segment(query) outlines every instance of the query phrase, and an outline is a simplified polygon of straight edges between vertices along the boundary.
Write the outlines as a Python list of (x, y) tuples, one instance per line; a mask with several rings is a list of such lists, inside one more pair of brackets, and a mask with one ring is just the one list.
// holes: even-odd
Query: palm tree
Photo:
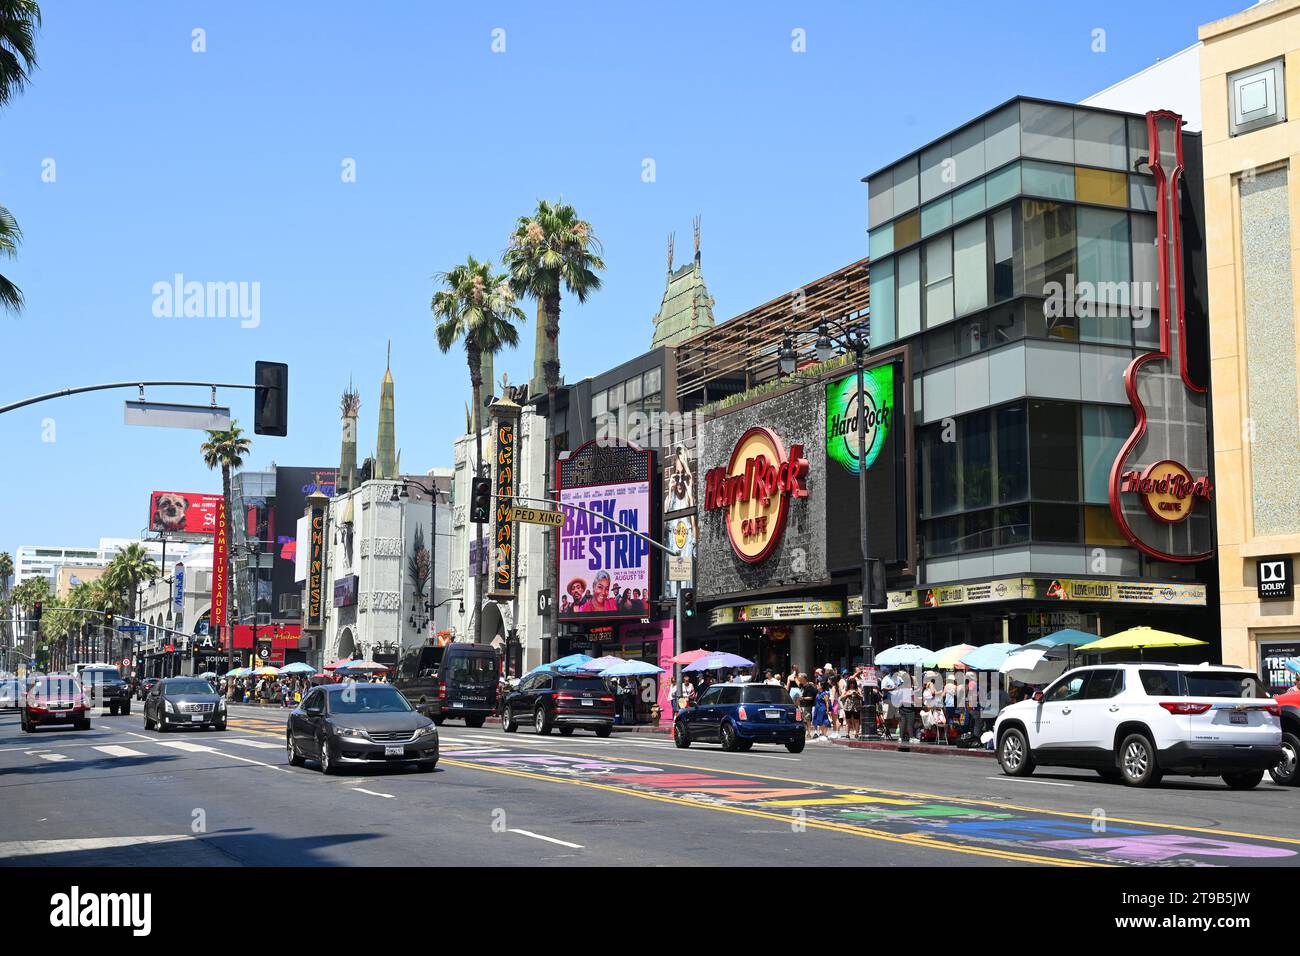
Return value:
[[(41, 12), (36, 0), (0, 0), (0, 107), (7, 105), (26, 85), (36, 64), (35, 35), (41, 24)], [(10, 212), (0, 204), (0, 258), (13, 258), (22, 233)], [(0, 273), (0, 308), (17, 313), (22, 310), (23, 300), (21, 292), (13, 282)]]
[[(481, 418), (482, 358), (484, 354), (494, 355), (505, 346), (514, 347), (518, 341), (518, 331), (514, 323), (524, 319), (524, 314), (516, 303), (516, 297), (506, 274), (494, 274), (491, 263), (478, 261), (469, 255), (466, 262), (436, 276), (445, 285), (432, 297), (431, 310), (437, 322), (435, 329), (438, 345), (443, 353), (448, 353), (456, 343), (463, 341), (470, 373), (473, 396), (473, 426), (476, 450), (474, 475), (484, 475), (483, 464)], [(477, 538), (479, 559), (476, 568), (476, 593), (471, 615), (470, 631), (477, 642), (479, 612), (485, 588), (483, 557), (483, 524), (478, 524)]]
[[(10, 631), (10, 591), (9, 580), (14, 572), (14, 563), (11, 555), (7, 552), (0, 552), (0, 647), (8, 649), (13, 647)], [(8, 669), (12, 669), (14, 661), (5, 659), (4, 666)]]
[[(208, 440), (203, 443), (200, 450), (205, 464), (210, 469), (221, 467), (226, 519), (225, 533), (227, 542), (233, 541), (233, 528), (231, 490), (231, 472), (241, 466), (251, 447), (251, 441), (245, 437), (237, 422), (232, 420), (229, 430), (208, 430)], [(229, 628), (230, 637), (227, 642), (229, 669), (234, 669), (233, 622)], [(227, 549), (226, 580), (230, 582), (231, 550)]]
[(111, 561), (107, 571), (103, 578), (110, 589), (113, 598), (121, 603), (122, 608), (128, 611), (130, 618), (135, 621), (138, 589), (141, 582), (154, 580), (161, 573), (158, 567), (140, 542), (134, 542), (123, 548), (119, 548), (118, 553)]
[[(601, 247), (589, 222), (580, 219), (571, 205), (540, 200), (533, 215), (519, 218), (504, 256), (504, 263), (509, 271), (512, 286), (517, 296), (528, 295), (536, 301), (544, 324), (545, 350), (541, 350), (544, 381), (547, 391), (546, 479), (549, 484), (553, 475), (555, 406), (560, 370), (558, 346), (561, 292), (563, 288), (583, 303), (589, 294), (600, 289), (601, 281), (597, 273), (606, 267), (600, 256)], [(558, 636), (558, 601), (552, 601), (550, 634)], [(554, 564), (547, 561), (545, 574), (552, 594), (556, 593)], [(546, 535), (553, 540), (554, 529), (548, 528)]]

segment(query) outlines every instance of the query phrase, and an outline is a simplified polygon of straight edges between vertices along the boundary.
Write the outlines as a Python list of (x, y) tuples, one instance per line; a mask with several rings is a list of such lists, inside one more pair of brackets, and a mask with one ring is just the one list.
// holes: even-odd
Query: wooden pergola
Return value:
[(869, 259), (864, 258), (771, 300), (687, 340), (676, 348), (677, 395), (682, 410), (693, 410), (708, 403), (768, 382), (779, 375), (778, 356), (785, 338), (790, 336), (801, 366), (815, 361), (814, 350), (818, 324), (824, 319), (863, 321), (869, 316)]

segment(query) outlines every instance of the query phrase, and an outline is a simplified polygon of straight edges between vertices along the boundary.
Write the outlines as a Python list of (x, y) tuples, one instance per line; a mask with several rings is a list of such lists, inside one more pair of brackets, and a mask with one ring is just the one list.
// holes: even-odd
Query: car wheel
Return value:
[(21, 722), (22, 730), (27, 733), (34, 733), (34, 727), (29, 721), (24, 718)]
[(536, 710), (534, 716), (534, 726), (535, 732), (539, 735), (549, 735), (551, 731), (551, 726), (549, 718), (545, 710), (544, 706), (539, 706)]
[(572, 736), (575, 728), (569, 726), (559, 728), (559, 731), (562, 736)]
[(149, 715), (147, 709), (144, 713), (144, 730), (149, 731), (153, 729), (153, 722)]
[(1098, 769), (1096, 772), (1103, 780), (1109, 783), (1122, 783), (1124, 779), (1122, 772), (1116, 769)]
[(1120, 750), (1120, 771), (1125, 784), (1136, 787), (1148, 787), (1156, 785), (1163, 776), (1156, 763), (1154, 746), (1149, 738), (1142, 734), (1132, 734), (1123, 741)]
[(215, 723), (213, 726), (216, 731), (227, 731), (227, 722), (221, 722), (219, 723)]
[(613, 729), (612, 725), (603, 725), (595, 729), (595, 734), (600, 738), (607, 738), (611, 736)]
[(286, 740), (287, 761), (290, 766), (298, 767), (303, 765), (305, 761), (297, 752), (291, 733), (286, 733)]
[(1269, 770), (1270, 775), (1276, 784), (1287, 786), (1295, 786), (1300, 785), (1300, 768), (1298, 768), (1297, 759), (1300, 752), (1300, 737), (1293, 733), (1284, 732), (1282, 736), (1282, 756), (1277, 765)]
[(1019, 728), (1011, 727), (1004, 732), (998, 746), (998, 760), (1004, 774), (1011, 776), (1026, 776), (1032, 773), (1035, 766), (1026, 736)]
[(685, 749), (691, 745), (689, 735), (683, 723), (679, 721), (674, 725), (673, 735), (674, 743), (678, 748)]
[(436, 726), (442, 726), (445, 718), (441, 715), (431, 718)]
[(331, 775), (335, 773), (335, 766), (331, 754), (331, 750), (328, 739), (324, 737), (320, 744), (320, 753), (319, 762), (322, 773), (326, 775)]
[(786, 744), (786, 747), (789, 752), (795, 754), (801, 753), (805, 748), (805, 740), (801, 738), (799, 740)]
[(737, 751), (739, 742), (734, 727), (728, 722), (724, 721), (720, 728), (719, 735), (719, 739), (722, 750), (729, 752), (733, 752)]
[(120, 710), (121, 714), (129, 716), (131, 712), (131, 704), (129, 700), (122, 704)]
[(505, 733), (513, 733), (517, 731), (518, 725), (511, 707), (507, 706), (503, 711), (502, 720), (502, 728)]
[(1223, 774), (1223, 779), (1230, 789), (1237, 790), (1249, 790), (1257, 786), (1263, 779), (1264, 771), (1260, 770)]

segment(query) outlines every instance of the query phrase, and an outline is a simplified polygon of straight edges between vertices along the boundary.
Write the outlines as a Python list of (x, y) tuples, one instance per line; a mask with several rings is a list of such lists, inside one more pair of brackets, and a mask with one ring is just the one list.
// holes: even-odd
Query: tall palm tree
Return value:
[[(37, 0), (0, 0), (0, 107), (7, 105), (26, 85), (36, 65), (35, 46), (35, 35), (41, 24), (41, 13)], [(22, 233), (10, 212), (0, 204), (0, 258), (13, 258)], [(0, 308), (17, 313), (22, 310), (23, 300), (21, 292), (13, 282), (0, 273)]]
[(134, 621), (136, 615), (136, 605), (139, 584), (144, 581), (151, 581), (158, 577), (160, 569), (140, 542), (134, 542), (123, 548), (118, 548), (118, 553), (110, 562), (107, 572), (102, 578), (111, 590), (112, 596)]
[[(484, 475), (481, 422), (482, 359), (484, 354), (495, 355), (504, 346), (514, 347), (518, 341), (518, 331), (514, 323), (525, 319), (506, 275), (493, 273), (492, 264), (468, 256), (466, 262), (436, 276), (445, 286), (432, 296), (431, 310), (436, 321), (436, 338), (442, 352), (447, 354), (457, 342), (463, 342), (470, 374), (473, 396), (473, 425), (476, 451), (474, 475)], [(476, 568), (476, 591), (471, 613), (470, 633), (478, 641), (479, 616), (485, 585), (483, 558), (483, 524), (478, 524), (477, 538), (479, 559)]]
[[(551, 482), (554, 471), (554, 427), (556, 394), (559, 382), (560, 365), (558, 349), (561, 291), (566, 290), (581, 303), (602, 286), (597, 272), (605, 269), (600, 245), (589, 222), (580, 219), (571, 205), (539, 200), (533, 215), (519, 218), (504, 256), (504, 263), (509, 271), (512, 286), (517, 296), (529, 295), (537, 302), (545, 339), (545, 349), (541, 350), (544, 381), (547, 391), (546, 482)], [(557, 593), (554, 564), (547, 561), (545, 574), (552, 596)], [(552, 600), (550, 634), (558, 635), (558, 601)], [(555, 530), (548, 527), (547, 537), (553, 541)]]
[[(200, 449), (204, 462), (209, 469), (221, 468), (226, 519), (226, 542), (233, 542), (233, 524), (231, 490), (231, 471), (240, 468), (251, 447), (251, 440), (245, 437), (236, 420), (232, 421), (229, 430), (208, 430), (208, 440), (202, 444)], [(234, 647), (234, 627), (231, 621), (228, 626), (227, 644), (229, 669), (233, 669), (235, 660)], [(231, 549), (227, 550), (226, 580), (231, 582)]]
[[(9, 580), (14, 572), (14, 563), (11, 555), (7, 552), (0, 552), (0, 647), (7, 649), (12, 649), (10, 621), (10, 602), (11, 598)], [(6, 669), (12, 669), (14, 662), (7, 659), (3, 662)]]

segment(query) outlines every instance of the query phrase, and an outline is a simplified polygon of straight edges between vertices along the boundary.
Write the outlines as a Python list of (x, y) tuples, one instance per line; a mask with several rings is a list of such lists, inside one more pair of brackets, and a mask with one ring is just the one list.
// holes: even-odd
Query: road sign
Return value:
[(125, 667), (130, 666), (131, 662), (130, 658), (123, 658), (120, 662), (120, 666)]
[(563, 512), (545, 509), (527, 507), (511, 506), (511, 520), (534, 524), (556, 527), (561, 527), (564, 523), (565, 517)]
[(691, 558), (680, 556), (672, 556), (667, 558), (668, 578), (669, 582), (688, 582), (692, 580)]
[(142, 624), (122, 624), (117, 627), (118, 632), (131, 633), (138, 633), (146, 631), (146, 625)]

